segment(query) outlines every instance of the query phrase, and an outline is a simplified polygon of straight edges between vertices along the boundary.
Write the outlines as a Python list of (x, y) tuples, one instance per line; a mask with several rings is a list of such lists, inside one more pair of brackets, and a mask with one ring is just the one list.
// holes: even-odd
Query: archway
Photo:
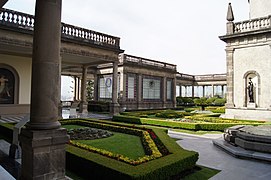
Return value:
[(243, 77), (244, 81), (244, 107), (248, 107), (248, 104), (255, 104), (255, 108), (256, 107), (259, 105), (260, 97), (260, 86), (261, 88), (260, 79), (260, 75), (255, 71), (247, 71), (244, 75)]
[(18, 104), (18, 90), (19, 78), (17, 73), (15, 69), (14, 69), (10, 66), (4, 64), (0, 64), (0, 104)]

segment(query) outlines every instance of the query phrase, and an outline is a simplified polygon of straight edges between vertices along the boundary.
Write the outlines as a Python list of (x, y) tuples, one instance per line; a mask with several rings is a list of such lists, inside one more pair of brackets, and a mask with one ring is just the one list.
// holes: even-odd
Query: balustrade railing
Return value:
[(34, 29), (34, 16), (32, 15), (27, 14), (11, 10), (5, 9), (1, 9), (0, 12), (0, 24), (4, 25), (9, 26), (15, 27), (23, 29), (32, 30)]
[(226, 80), (226, 74), (211, 74), (209, 75), (199, 75), (195, 76), (195, 80), (198, 81), (202, 80), (200, 81), (211, 80)]
[(266, 17), (262, 18), (261, 18), (245, 21), (234, 23), (234, 33), (239, 33), (244, 32), (257, 30), (266, 28), (270, 28), (271, 26), (271, 16)]
[[(119, 48), (120, 42), (120, 38), (101, 33), (75, 26), (63, 23), (62, 24), (62, 37), (73, 39), (87, 43), (116, 48)], [(20, 29), (28, 30), (33, 31), (34, 27), (34, 16), (32, 15), (27, 14), (7, 9), (1, 9), (0, 14), (0, 25), (8, 27), (14, 27)]]
[(122, 62), (130, 62), (135, 63), (139, 65), (145, 65), (157, 67), (168, 69), (175, 71), (176, 71), (176, 65), (171, 64), (157, 61), (143, 58), (130, 55), (124, 54), (124, 55), (120, 57), (124, 58), (119, 61)]
[(193, 81), (195, 80), (195, 76), (193, 75), (185, 74), (181, 73), (177, 73), (176, 76), (178, 79), (187, 79)]

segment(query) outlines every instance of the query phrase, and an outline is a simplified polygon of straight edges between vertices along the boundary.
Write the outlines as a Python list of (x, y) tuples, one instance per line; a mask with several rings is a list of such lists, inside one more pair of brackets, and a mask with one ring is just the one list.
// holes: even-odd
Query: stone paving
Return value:
[(260, 161), (241, 159), (236, 158), (228, 154), (222, 150), (218, 148), (213, 145), (212, 140), (221, 138), (223, 134), (209, 134), (201, 136), (182, 133), (179, 133), (169, 130), (169, 136), (179, 139), (182, 139), (177, 141), (178, 144), (185, 149), (199, 152), (199, 159), (197, 164), (215, 169), (221, 170), (222, 171), (210, 179), (215, 180), (244, 180), (242, 179), (249, 180), (267, 180), (271, 179), (271, 163), (267, 163)]

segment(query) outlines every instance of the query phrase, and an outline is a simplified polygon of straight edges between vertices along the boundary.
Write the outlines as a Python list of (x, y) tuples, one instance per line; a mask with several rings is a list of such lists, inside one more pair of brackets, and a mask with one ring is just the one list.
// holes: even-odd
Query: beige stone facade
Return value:
[(250, 19), (261, 18), (267, 16), (269, 16), (271, 13), (271, 1), (269, 0), (249, 0), (250, 8)]
[[(269, 1), (254, 1), (250, 0), (251, 14), (253, 17), (257, 16), (257, 19), (251, 19), (251, 20), (234, 23), (232, 18), (230, 18), (229, 12), (232, 12), (231, 7), (229, 5), (227, 30), (227, 35), (219, 37), (220, 39), (226, 42), (227, 78), (227, 102), (226, 117), (246, 119), (256, 119), (271, 120), (271, 86), (270, 82), (271, 52), (270, 43), (271, 45), (271, 20), (270, 16), (271, 14), (271, 5)], [(251, 92), (249, 89), (249, 82), (251, 81), (253, 85)], [(263, 6), (265, 6), (260, 13), (256, 11)], [(264, 17), (259, 18), (260, 15)]]

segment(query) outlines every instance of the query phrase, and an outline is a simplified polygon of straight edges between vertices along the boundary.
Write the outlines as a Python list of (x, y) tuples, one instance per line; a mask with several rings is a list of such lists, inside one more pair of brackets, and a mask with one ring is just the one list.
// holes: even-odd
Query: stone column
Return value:
[(226, 107), (229, 108), (233, 108), (234, 106), (234, 77), (233, 57), (234, 49), (230, 48), (227, 48), (226, 51), (227, 70), (227, 92), (226, 96), (227, 100)]
[(119, 113), (119, 108), (120, 108), (117, 100), (118, 94), (118, 87), (117, 89), (118, 85), (118, 61), (115, 61), (113, 64), (113, 76), (112, 81), (113, 79), (112, 86), (112, 103), (110, 105), (110, 113), (114, 115)]
[(75, 101), (79, 100), (77, 98), (77, 93), (78, 87), (76, 86), (78, 86), (77, 82), (77, 78), (78, 77), (74, 76), (74, 101)]
[(195, 87), (194, 89), (194, 84), (192, 84), (192, 96), (194, 99), (195, 91), (194, 93)]
[(221, 93), (222, 98), (224, 98), (224, 85), (221, 85), (221, 87), (222, 93), (221, 91), (222, 95)]
[(167, 88), (167, 81), (166, 77), (163, 77), (162, 80), (162, 104), (163, 108), (166, 108), (167, 96), (166, 98), (167, 94), (166, 90)]
[(127, 72), (123, 72), (122, 74), (123, 78), (122, 77), (123, 82), (122, 80), (123, 85), (122, 96), (122, 101), (125, 105), (127, 99), (128, 91), (128, 87), (127, 89), (128, 85), (128, 77), (126, 73)]
[(172, 94), (173, 99), (173, 106), (175, 109), (176, 105), (176, 77), (174, 77), (173, 80), (173, 87), (172, 85), (173, 89), (172, 87), (173, 91), (172, 89), (173, 95)]
[(182, 98), (182, 85), (178, 86), (180, 87), (179, 92), (179, 93)]
[(22, 147), (22, 160), (21, 175), (20, 179), (25, 179), (29, 180), (34, 179), (65, 179), (65, 145), (68, 141), (68, 137), (65, 128), (60, 128), (60, 124), (58, 121), (58, 107), (60, 100), (60, 52), (61, 18), (61, 0), (57, 0), (53, 1), (49, 0), (41, 0), (36, 1), (34, 34), (33, 45), (32, 70), (31, 99), (30, 122), (26, 124), (26, 128), (23, 128), (21, 132), (20, 139)]
[(98, 95), (99, 97), (98, 92), (98, 80), (97, 69), (96, 72), (94, 74), (94, 101), (98, 101)]
[(215, 94), (214, 89), (215, 88), (213, 84), (211, 85), (212, 87), (212, 96), (213, 98)]
[(81, 89), (81, 101), (79, 107), (79, 112), (85, 114), (89, 113), (88, 112), (88, 103), (86, 97), (86, 92), (87, 76), (87, 72), (88, 68), (85, 66), (83, 66), (82, 70), (83, 70), (82, 74)]
[(137, 95), (136, 93), (137, 101), (137, 109), (140, 109), (141, 108), (142, 98), (142, 74), (138, 74), (137, 79), (137, 91), (136, 89)]
[(78, 102), (80, 99), (81, 101), (80, 91), (81, 93), (81, 77), (78, 77), (77, 80), (78, 80), (77, 85), (78, 83), (77, 97)]
[(202, 88), (203, 86), (203, 97), (205, 97), (205, 86), (203, 84)]

